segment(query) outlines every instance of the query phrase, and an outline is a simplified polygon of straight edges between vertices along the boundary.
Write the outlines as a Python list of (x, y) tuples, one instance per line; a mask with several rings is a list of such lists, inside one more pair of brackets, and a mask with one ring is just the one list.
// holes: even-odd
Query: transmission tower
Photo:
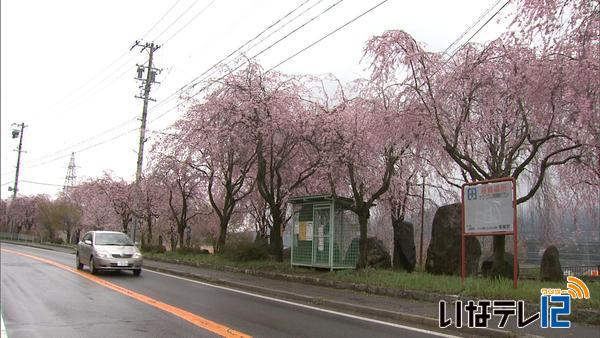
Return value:
[(72, 152), (68, 167), (64, 185), (63, 188), (63, 193), (68, 194), (73, 187), (75, 186), (76, 182), (76, 174), (75, 170), (76, 168), (75, 161), (74, 152)]

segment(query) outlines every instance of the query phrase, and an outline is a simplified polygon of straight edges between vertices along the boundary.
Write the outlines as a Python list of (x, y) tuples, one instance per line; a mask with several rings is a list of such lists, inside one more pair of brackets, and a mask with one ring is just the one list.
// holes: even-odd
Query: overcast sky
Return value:
[[(162, 46), (155, 52), (155, 66), (164, 69), (150, 95), (158, 101), (150, 103), (149, 120), (150, 137), (173, 122), (178, 117), (177, 100), (164, 101), (174, 92), (295, 8), (302, 6), (254, 42), (283, 27), (245, 53), (251, 57), (307, 21), (315, 19), (258, 57), (258, 61), (267, 69), (377, 4), (382, 0), (288, 0), (245, 1), (241, 0), (113, 0), (97, 1), (55, 0), (1, 0), (1, 197), (7, 198), (14, 179), (18, 140), (11, 138), (12, 123), (26, 122), (18, 194), (30, 195), (41, 193), (55, 195), (64, 183), (71, 152), (75, 152), (76, 172), (78, 180), (101, 175), (106, 170), (127, 180), (134, 180), (139, 122), (143, 101), (133, 97), (140, 92), (134, 79), (136, 66), (147, 61), (147, 53), (129, 49), (136, 40), (153, 41)], [(346, 81), (367, 75), (365, 63), (360, 63), (365, 40), (390, 29), (403, 29), (435, 51), (442, 51), (497, 1), (391, 0), (276, 69), (283, 72), (320, 74), (329, 72)], [(494, 20), (473, 39), (479, 42), (488, 41), (498, 36), (504, 28)]]

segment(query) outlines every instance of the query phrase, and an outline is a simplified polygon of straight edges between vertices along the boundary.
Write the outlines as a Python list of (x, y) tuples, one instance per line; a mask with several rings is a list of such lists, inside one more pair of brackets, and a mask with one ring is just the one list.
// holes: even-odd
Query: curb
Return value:
[[(458, 300), (466, 301), (479, 299), (455, 295), (440, 294), (438, 293), (413, 290), (407, 290), (355, 283), (333, 281), (331, 280), (308, 276), (247, 269), (243, 269), (230, 266), (223, 266), (197, 262), (192, 263), (187, 261), (165, 259), (153, 257), (144, 259), (160, 262), (205, 268), (220, 271), (239, 273), (279, 280), (297, 282), (311, 285), (362, 292), (384, 296), (436, 303), (443, 300), (449, 303), (453, 303)], [(587, 309), (572, 309), (571, 320), (594, 325), (600, 325), (600, 312)], [(524, 307), (528, 313), (531, 312), (539, 311), (539, 305), (526, 302)], [(435, 325), (438, 325), (436, 320)]]
[(73, 252), (70, 253), (75, 253), (75, 249), (71, 247), (67, 246), (52, 244), (39, 243), (23, 242), (2, 239), (0, 242), (23, 246), (31, 247), (35, 248), (61, 252), (65, 252), (67, 251), (57, 250), (60, 249), (67, 249)]
[[(145, 266), (145, 269), (166, 273), (210, 283), (242, 290), (255, 292), (259, 294), (272, 296), (288, 300), (292, 300), (304, 303), (310, 305), (317, 305), (332, 309), (363, 315), (389, 319), (406, 323), (415, 324), (432, 328), (439, 330), (438, 320), (433, 318), (406, 313), (379, 309), (371, 307), (330, 300), (322, 298), (302, 295), (285, 291), (269, 289), (257, 286), (234, 282), (220, 279), (216, 279), (197, 274), (181, 271), (152, 266)], [(459, 330), (450, 326), (447, 330), (474, 335), (498, 338), (518, 336), (515, 332), (488, 328), (463, 328)], [(528, 337), (537, 337), (529, 335)]]

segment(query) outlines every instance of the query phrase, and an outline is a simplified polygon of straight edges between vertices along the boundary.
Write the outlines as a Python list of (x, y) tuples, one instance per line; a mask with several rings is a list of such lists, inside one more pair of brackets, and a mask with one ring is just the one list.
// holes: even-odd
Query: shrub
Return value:
[(176, 252), (180, 254), (207, 254), (211, 253), (206, 249), (203, 249), (199, 247), (181, 247), (176, 249)]
[(143, 246), (143, 250), (146, 252), (153, 253), (164, 253), (166, 252), (166, 248), (162, 245), (152, 245), (148, 244)]
[(56, 238), (52, 239), (51, 238), (50, 243), (57, 244), (61, 245), (65, 243), (64, 242), (62, 238), (60, 237)]
[(246, 241), (241, 241), (226, 246), (224, 256), (229, 259), (243, 262), (255, 260), (264, 260), (269, 258), (268, 247), (263, 243), (258, 243)]

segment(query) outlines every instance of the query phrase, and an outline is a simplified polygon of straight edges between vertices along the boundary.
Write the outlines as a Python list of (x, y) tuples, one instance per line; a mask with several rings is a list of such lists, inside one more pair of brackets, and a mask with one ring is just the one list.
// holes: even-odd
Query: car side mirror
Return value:
[(139, 241), (135, 241), (134, 244), (134, 245), (139, 247), (140, 243)]
[(92, 241), (90, 240), (84, 240), (84, 243), (88, 245), (92, 245)]

